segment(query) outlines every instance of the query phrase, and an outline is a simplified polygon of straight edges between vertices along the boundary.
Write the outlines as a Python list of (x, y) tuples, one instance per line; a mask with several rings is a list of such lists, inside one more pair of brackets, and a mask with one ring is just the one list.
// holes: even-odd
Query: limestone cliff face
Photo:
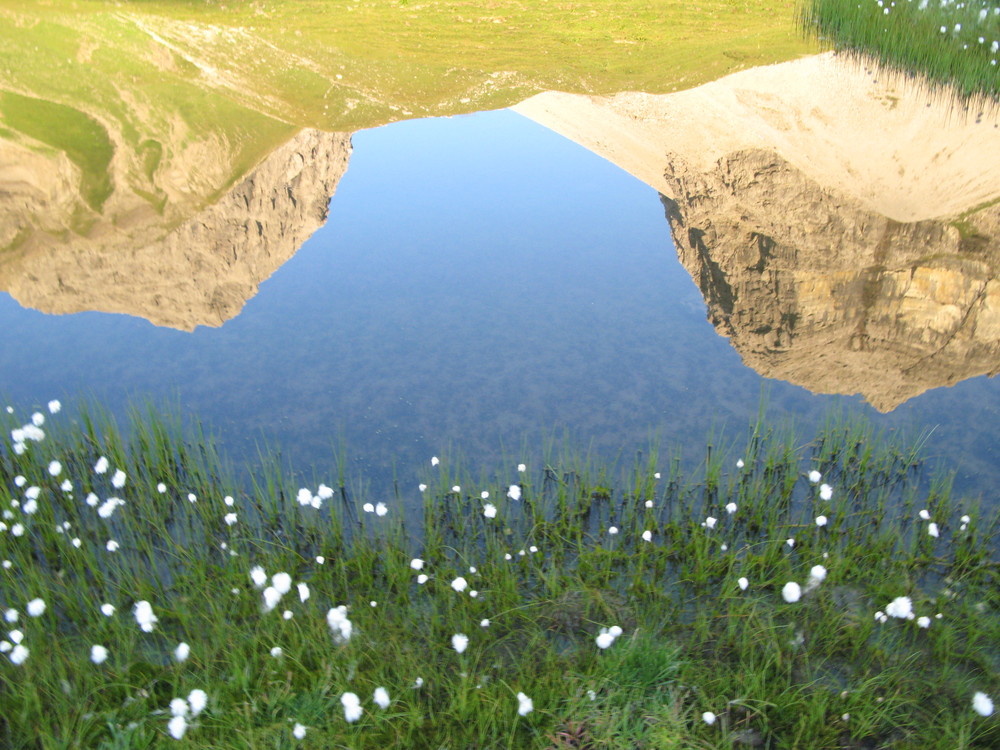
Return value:
[[(268, 155), (256, 168), (207, 207), (186, 213), (173, 201), (165, 214), (153, 209), (148, 200), (135, 200), (133, 208), (127, 205), (128, 191), (117, 189), (99, 216), (88, 215), (84, 225), (70, 230), (65, 219), (78, 201), (79, 177), (63, 154), (43, 154), (6, 142), (0, 150), (0, 185), (3, 195), (0, 229), (0, 247), (8, 247), (0, 256), (0, 286), (22, 304), (51, 314), (92, 310), (141, 316), (156, 325), (191, 330), (198, 325), (217, 326), (236, 315), (259, 288), (325, 221), (329, 199), (346, 169), (351, 151), (350, 134), (303, 130)], [(45, 217), (63, 217), (63, 221), (48, 227)]]
[(1000, 206), (977, 212), (959, 229), (951, 223), (935, 220), (901, 223), (874, 212), (839, 191), (822, 188), (772, 151), (750, 150), (724, 155), (709, 172), (691, 168), (682, 157), (668, 155), (665, 176), (672, 198), (662, 197), (679, 256), (706, 298), (709, 318), (721, 334), (728, 336), (746, 364), (766, 376), (793, 382), (818, 393), (860, 393), (878, 410), (887, 411), (930, 388), (952, 384), (969, 377), (1000, 372)]

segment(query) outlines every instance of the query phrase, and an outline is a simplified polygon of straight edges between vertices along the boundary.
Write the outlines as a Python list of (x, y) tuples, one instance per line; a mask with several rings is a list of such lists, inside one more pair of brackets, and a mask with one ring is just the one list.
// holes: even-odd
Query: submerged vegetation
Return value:
[(949, 87), (964, 98), (1000, 100), (1000, 3), (983, 0), (862, 0), (809, 0), (802, 14), (804, 28), (835, 44), (837, 49), (853, 53), (893, 70), (923, 75), (934, 85)]
[(204, 436), (183, 440), (180, 428), (154, 413), (135, 416), (125, 439), (110, 419), (86, 410), (73, 420), (55, 402), (33, 415), (4, 414), (0, 480), (5, 493), (0, 539), (5, 624), (0, 661), (0, 743), (7, 747), (352, 747), (727, 748), (996, 747), (1000, 732), (992, 701), (1000, 691), (1000, 629), (996, 515), (950, 496), (947, 480), (927, 480), (918, 448), (874, 435), (866, 424), (831, 420), (808, 445), (761, 422), (750, 427), (745, 444), (731, 456), (710, 446), (696, 481), (654, 451), (620, 473), (573, 454), (503, 458), (495, 474), (475, 477), (446, 458), (428, 460), (426, 475), (390, 497), (356, 498), (342, 475), (302, 488), (269, 463), (247, 482), (236, 482)]

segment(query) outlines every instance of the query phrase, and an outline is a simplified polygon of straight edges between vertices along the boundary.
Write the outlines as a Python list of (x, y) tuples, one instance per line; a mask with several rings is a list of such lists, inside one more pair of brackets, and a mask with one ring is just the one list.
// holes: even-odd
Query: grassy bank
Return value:
[(893, 70), (926, 76), (932, 84), (952, 89), (961, 96), (996, 101), (1000, 98), (1000, 5), (980, 0), (959, 3), (951, 0), (866, 0), (859, 4), (854, 0), (809, 0), (803, 11), (803, 26), (837, 48), (876, 62)]
[(679, 463), (651, 455), (620, 473), (570, 454), (525, 467), (517, 456), (476, 479), (443, 456), (393, 497), (356, 498), (339, 475), (302, 489), (265, 464), (250, 487), (237, 486), (205, 437), (183, 440), (170, 421), (151, 413), (135, 417), (127, 444), (107, 418), (42, 410), (33, 429), (30, 415), (4, 414), (0, 478), (7, 497), (0, 548), (6, 655), (0, 659), (0, 743), (7, 747), (564, 747), (911, 747), (932, 748), (995, 747), (1000, 738), (997, 716), (982, 716), (972, 706), (977, 691), (997, 697), (1000, 631), (996, 517), (949, 495), (947, 481), (924, 482), (918, 450), (876, 437), (863, 425), (831, 421), (808, 445), (758, 424), (734, 456), (709, 448), (697, 482), (687, 481)]

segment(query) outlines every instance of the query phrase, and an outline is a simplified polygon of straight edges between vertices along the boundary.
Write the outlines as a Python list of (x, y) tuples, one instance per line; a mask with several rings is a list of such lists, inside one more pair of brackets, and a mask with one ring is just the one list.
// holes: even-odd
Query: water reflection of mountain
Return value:
[(660, 190), (679, 256), (705, 296), (710, 320), (729, 339), (746, 363), (765, 376), (786, 380), (820, 393), (860, 393), (879, 410), (887, 411), (930, 388), (1000, 371), (1000, 208), (999, 204), (1000, 135), (996, 117), (965, 113), (905, 82), (875, 81), (871, 74), (827, 57), (734, 75), (688, 92), (658, 97), (636, 94), (600, 99), (547, 93), (518, 106), (519, 111), (605, 156)]
[[(23, 147), (12, 141), (0, 143), (0, 253), (0, 286), (22, 304), (51, 314), (94, 310), (142, 316), (154, 324), (189, 330), (198, 325), (217, 326), (237, 315), (262, 282), (278, 269), (325, 220), (329, 198), (349, 163), (350, 135), (306, 129), (277, 148), (229, 190), (201, 210), (180, 198), (156, 209), (148, 194), (122, 178), (101, 206), (83, 206), (80, 173), (64, 154)], [(189, 167), (204, 178), (220, 158), (206, 146)]]
[(861, 393), (875, 408), (886, 412), (928, 389), (1000, 370), (1000, 247), (997, 243), (1000, 209), (981, 212), (961, 230), (938, 219), (903, 224), (870, 211), (850, 199), (822, 189), (773, 152), (749, 151), (727, 155), (711, 172), (693, 172), (678, 162), (670, 162), (667, 173), (675, 199), (662, 197), (680, 259), (696, 281), (707, 301), (709, 318), (721, 334), (729, 337), (745, 363), (765, 376), (785, 380), (824, 393)]

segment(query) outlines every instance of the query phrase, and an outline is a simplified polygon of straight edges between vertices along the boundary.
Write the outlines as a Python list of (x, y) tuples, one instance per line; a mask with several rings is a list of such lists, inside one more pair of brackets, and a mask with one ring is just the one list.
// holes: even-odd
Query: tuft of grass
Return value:
[[(32, 415), (0, 414), (2, 511), (0, 609), (8, 617), (0, 666), (0, 745), (13, 748), (174, 746), (168, 731), (170, 701), (202, 688), (209, 695), (206, 711), (189, 717), (182, 746), (233, 748), (292, 745), (295, 724), (308, 727), (302, 746), (618, 748), (655, 747), (994, 747), (1000, 738), (998, 720), (971, 711), (972, 694), (1000, 692), (1000, 526), (996, 516), (950, 494), (949, 481), (926, 476), (917, 445), (872, 432), (868, 423), (833, 417), (810, 442), (757, 421), (738, 456), (711, 445), (704, 466), (687, 473), (652, 446), (622, 470), (548, 445), (542, 464), (526, 466), (527, 445), (477, 476), (443, 454), (440, 464), (387, 500), (384, 516), (340, 474), (303, 488), (270, 453), (241, 480), (200, 429), (149, 409), (134, 410), (123, 430), (97, 408), (84, 405), (74, 415), (39, 412), (44, 440), (24, 436)], [(309, 586), (303, 601), (295, 584), (270, 612), (249, 574), (255, 565)], [(918, 620), (875, 617), (899, 596), (909, 596)], [(353, 627), (349, 639), (332, 633), (326, 613), (343, 604)], [(149, 601), (159, 622), (144, 633), (131, 612), (138, 601)], [(349, 691), (360, 696), (362, 716), (346, 722), (340, 697)], [(780, 592), (788, 580), (802, 584), (802, 600), (787, 603)], [(9, 658), (18, 636), (31, 653), (20, 666)], [(371, 701), (375, 687), (386, 687), (393, 702), (384, 710)], [(829, 500), (807, 474), (814, 469), (834, 490)], [(125, 501), (107, 518), (97, 510), (111, 496)], [(597, 636), (616, 626), (623, 632), (604, 650)], [(47, 604), (40, 617), (28, 616), (26, 604), (37, 597)], [(109, 649), (106, 663), (89, 661), (93, 644)], [(468, 635), (468, 648), (458, 654), (450, 644), (456, 633)], [(190, 657), (179, 663), (173, 653), (180, 641), (190, 645)], [(533, 711), (519, 716), (519, 692), (533, 700)], [(822, 582), (807, 582), (817, 564), (827, 571)], [(499, 512), (487, 519), (482, 491)], [(118, 468), (127, 476), (121, 488), (111, 482)], [(924, 510), (941, 532), (931, 537)], [(109, 471), (94, 471), (103, 455)]]
[(952, 91), (965, 100), (997, 102), (1000, 96), (1000, 7), (984, 0), (957, 3), (952, 0), (862, 0), (810, 0), (801, 10), (801, 22), (807, 33), (834, 47), (895, 71), (925, 77), (932, 85)]

